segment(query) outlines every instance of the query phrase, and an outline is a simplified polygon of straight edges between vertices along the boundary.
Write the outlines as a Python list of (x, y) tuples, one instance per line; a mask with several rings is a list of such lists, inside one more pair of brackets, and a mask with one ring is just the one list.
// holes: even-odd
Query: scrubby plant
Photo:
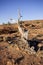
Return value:
[(10, 25), (12, 24), (8, 21), (8, 23), (6, 24)]

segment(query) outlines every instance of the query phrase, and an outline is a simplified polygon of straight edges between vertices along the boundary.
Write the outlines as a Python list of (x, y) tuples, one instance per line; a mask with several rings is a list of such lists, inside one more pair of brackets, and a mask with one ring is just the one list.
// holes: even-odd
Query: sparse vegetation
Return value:
[[(13, 24), (9, 25), (9, 23), (6, 25), (1, 25), (0, 28), (0, 65), (43, 65), (43, 44), (42, 46), (43, 42), (43, 28), (40, 23), (39, 26), (39, 28), (36, 28), (37, 26), (37, 22), (43, 23), (43, 20), (42, 22), (40, 21), (38, 22), (38, 21), (30, 21), (32, 22), (28, 21), (30, 22), (26, 21), (28, 22), (24, 21), (26, 22), (22, 21), (24, 22), (20, 22), (21, 28), (23, 27), (24, 28), (24, 32), (26, 32), (28, 29), (29, 31), (28, 35), (29, 33), (28, 38), (29, 39), (22, 38), (20, 32), (19, 32), (17, 24), (15, 25), (11, 25)], [(28, 42), (24, 42), (23, 39), (27, 41)], [(5, 37), (5, 41), (4, 39)], [(25, 26), (25, 24), (26, 24), (26, 25)], [(31, 27), (31, 25), (32, 25), (32, 26)], [(36, 27), (35, 26), (36, 24)], [(40, 26), (41, 26), (41, 27), (40, 28)], [(40, 45), (39, 46), (39, 44), (40, 44)], [(39, 50), (39, 48), (40, 48), (40, 49)]]
[(37, 21), (37, 25), (38, 24), (41, 22)]
[(25, 24), (25, 26), (29, 26), (31, 24)]
[(6, 24), (10, 25), (12, 24), (8, 21), (8, 23)]

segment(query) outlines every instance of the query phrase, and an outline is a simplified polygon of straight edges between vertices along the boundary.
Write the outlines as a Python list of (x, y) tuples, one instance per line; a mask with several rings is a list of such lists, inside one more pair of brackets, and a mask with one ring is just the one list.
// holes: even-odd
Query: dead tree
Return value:
[[(21, 35), (21, 41), (23, 42), (21, 44), (23, 45), (23, 50), (25, 46), (25, 50), (30, 51), (28, 50), (29, 49), (29, 45), (27, 39), (28, 39), (28, 30), (27, 31), (25, 31), (21, 28), (21, 26), (20, 26), (20, 20), (22, 16), (21, 16), (20, 11), (18, 12), (18, 21), (17, 21), (17, 24), (18, 24), (18, 29)], [(23, 44), (22, 44), (23, 43)], [(20, 48), (20, 47), (19, 48)]]
[(23, 39), (26, 39), (27, 41), (28, 37), (28, 30), (24, 32), (24, 30), (22, 30), (21, 26), (20, 28), (20, 20), (22, 16), (21, 17), (20, 11), (19, 9), (18, 14), (18, 19), (17, 23), (18, 25), (18, 29), (21, 35), (22, 40)]

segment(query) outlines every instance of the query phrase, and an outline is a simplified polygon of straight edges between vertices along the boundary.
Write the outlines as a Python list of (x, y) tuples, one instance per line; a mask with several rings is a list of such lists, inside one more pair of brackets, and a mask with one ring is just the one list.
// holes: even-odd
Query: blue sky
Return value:
[(23, 17), (22, 16), (22, 20), (32, 20), (43, 19), (43, 0), (0, 0), (0, 23), (7, 22), (8, 22), (9, 19), (12, 18), (16, 20), (17, 20), (18, 16), (18, 9), (20, 9), (21, 13)]

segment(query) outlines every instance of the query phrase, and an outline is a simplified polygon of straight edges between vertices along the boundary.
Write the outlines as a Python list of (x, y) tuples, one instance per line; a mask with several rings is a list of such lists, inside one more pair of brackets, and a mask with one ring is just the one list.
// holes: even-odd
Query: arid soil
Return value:
[[(0, 25), (0, 65), (43, 65), (43, 20), (33, 20), (31, 21), (21, 21), (20, 24), (21, 28), (25, 29), (23, 30), (28, 30), (28, 41), (27, 39), (28, 44), (26, 43), (22, 40), (20, 32), (19, 32), (17, 23), (13, 24), (6, 24)], [(34, 46), (34, 50), (33, 48)]]

